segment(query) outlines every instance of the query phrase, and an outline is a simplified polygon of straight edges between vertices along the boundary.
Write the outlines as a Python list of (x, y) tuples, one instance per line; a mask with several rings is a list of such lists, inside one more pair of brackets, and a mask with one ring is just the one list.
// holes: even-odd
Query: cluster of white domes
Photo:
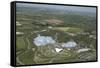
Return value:
[[(39, 35), (35, 38), (34, 39), (33, 43), (37, 46), (44, 46), (49, 44), (53, 44), (58, 43), (50, 36), (41, 36)], [(72, 48), (77, 46), (77, 43), (74, 41), (70, 41), (65, 43), (64, 44), (63, 42), (61, 46), (67, 48)]]
[(33, 41), (36, 46), (44, 46), (48, 44), (52, 44), (56, 43), (55, 39), (54, 41), (52, 37), (48, 36), (42, 36), (38, 35), (34, 40), (35, 41)]
[(77, 46), (77, 43), (73, 41), (68, 41), (70, 42), (64, 43), (63, 42), (62, 47), (68, 48), (72, 48)]

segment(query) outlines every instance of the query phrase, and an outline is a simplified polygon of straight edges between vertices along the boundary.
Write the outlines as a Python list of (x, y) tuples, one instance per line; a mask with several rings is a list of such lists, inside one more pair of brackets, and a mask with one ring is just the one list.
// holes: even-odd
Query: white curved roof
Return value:
[(78, 46), (77, 45), (77, 43), (73, 41), (68, 41), (70, 42), (64, 43), (63, 42), (62, 47), (71, 48)]
[(33, 41), (36, 46), (44, 46), (48, 44), (52, 44), (56, 43), (55, 39), (54, 41), (52, 37), (48, 36), (42, 36), (38, 35), (34, 40), (35, 41)]

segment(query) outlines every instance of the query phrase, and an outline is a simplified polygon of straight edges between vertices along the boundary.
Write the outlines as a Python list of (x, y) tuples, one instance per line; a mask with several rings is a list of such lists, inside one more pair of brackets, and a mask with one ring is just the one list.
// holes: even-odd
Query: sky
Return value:
[(17, 3), (16, 5), (19, 7), (30, 7), (43, 8), (49, 8), (55, 10), (53, 9), (64, 10), (69, 10), (74, 11), (78, 11), (82, 12), (80, 11), (85, 12), (91, 12), (96, 13), (96, 7), (89, 7), (75, 6), (69, 6), (65, 5), (67, 6), (61, 5), (50, 5), (42, 4), (38, 4), (24, 3)]

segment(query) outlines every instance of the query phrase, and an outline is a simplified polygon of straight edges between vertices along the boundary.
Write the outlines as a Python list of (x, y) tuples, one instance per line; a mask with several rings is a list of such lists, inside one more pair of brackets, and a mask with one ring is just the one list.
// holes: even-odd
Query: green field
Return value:
[(71, 27), (54, 27), (54, 29), (61, 30), (61, 31), (73, 33), (82, 32), (83, 30), (79, 28)]

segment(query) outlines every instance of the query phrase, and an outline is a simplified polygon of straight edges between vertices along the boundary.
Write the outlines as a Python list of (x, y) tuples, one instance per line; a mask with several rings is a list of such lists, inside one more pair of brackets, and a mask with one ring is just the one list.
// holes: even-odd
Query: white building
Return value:
[(33, 43), (37, 46), (44, 46), (48, 44), (52, 44), (56, 43), (55, 39), (54, 41), (52, 37), (48, 36), (42, 36), (38, 35), (34, 40)]
[(62, 47), (69, 48), (73, 48), (77, 46), (77, 43), (73, 41), (68, 41), (70, 42), (64, 43), (63, 42)]

